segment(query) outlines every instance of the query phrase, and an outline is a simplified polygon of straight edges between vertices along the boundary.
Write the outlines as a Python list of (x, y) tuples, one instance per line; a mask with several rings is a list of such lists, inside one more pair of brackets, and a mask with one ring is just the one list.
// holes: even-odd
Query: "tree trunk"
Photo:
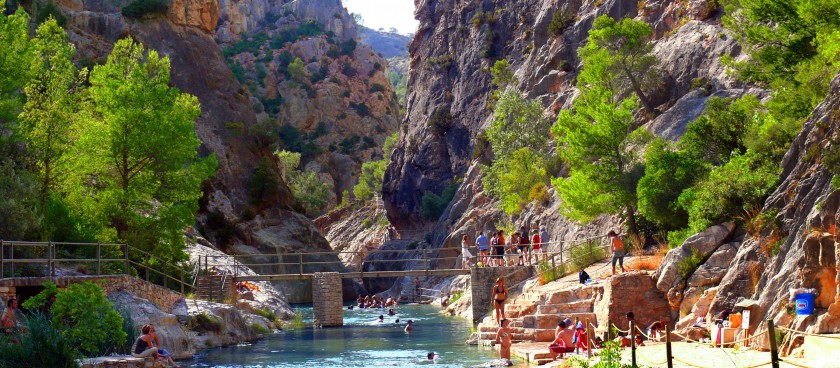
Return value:
[(634, 77), (630, 71), (625, 67), (624, 71), (628, 78), (631, 84), (631, 86), (634, 92), (638, 97), (644, 108), (654, 115), (655, 118), (661, 114), (652, 104), (642, 90), (639, 84)]
[(626, 208), (626, 216), (627, 220), (628, 230), (633, 237), (638, 237), (638, 230), (636, 221), (635, 216), (635, 211), (631, 205)]

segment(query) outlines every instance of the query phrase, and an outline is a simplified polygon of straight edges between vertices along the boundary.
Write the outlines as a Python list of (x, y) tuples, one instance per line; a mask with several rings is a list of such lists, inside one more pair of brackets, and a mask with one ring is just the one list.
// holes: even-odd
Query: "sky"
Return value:
[(361, 14), (364, 26), (376, 30), (380, 28), (387, 30), (391, 28), (395, 28), (402, 34), (415, 33), (418, 23), (414, 18), (414, 0), (342, 0), (344, 5), (349, 12)]

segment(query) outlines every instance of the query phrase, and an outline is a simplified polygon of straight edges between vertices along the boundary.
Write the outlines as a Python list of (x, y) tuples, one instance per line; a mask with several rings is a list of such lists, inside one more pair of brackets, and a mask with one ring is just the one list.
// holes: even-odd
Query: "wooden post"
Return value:
[(53, 261), (52, 260), (52, 248), (53, 246), (51, 241), (49, 241), (47, 247), (47, 266), (49, 273), (49, 277), (54, 277), (54, 270), (52, 266)]
[(605, 334), (605, 338), (604, 341), (612, 341), (611, 332), (612, 327), (612, 323), (610, 319), (609, 321), (608, 319), (606, 327), (607, 326)]
[(592, 335), (591, 333), (590, 335), (590, 320), (586, 318), (586, 324), (585, 328), (587, 340), (587, 358), (591, 358), (592, 354), (592, 337), (594, 333), (594, 330)]
[(97, 275), (101, 275), (101, 245), (98, 241), (96, 247), (96, 261), (97, 259), (96, 268), (96, 273)]
[[(573, 329), (575, 332), (577, 328), (577, 324), (579, 323), (579, 317), (575, 317), (574, 325)], [(579, 343), (576, 343), (575, 346), (575, 353), (578, 354), (579, 354)]]
[(423, 251), (424, 265), (425, 270), (427, 271), (429, 270), (428, 255), (428, 250), (424, 249)]
[(185, 290), (184, 285), (184, 270), (179, 268), (180, 278), (180, 288), (181, 294), (184, 294)]
[(769, 344), (770, 344), (771, 363), (773, 368), (779, 368), (779, 363), (778, 350), (776, 338), (775, 327), (772, 319), (768, 319), (766, 322), (767, 324)]
[(632, 356), (632, 367), (637, 367), (636, 358), (636, 353), (635, 334), (634, 336), (635, 328), (635, 320), (630, 320), (630, 333), (629, 331), (630, 336), (629, 337), (631, 342)]
[(298, 253), (299, 263), (299, 274), (302, 275), (303, 273), (303, 256), (301, 252)]
[(123, 250), (124, 264), (124, 273), (129, 276), (129, 260), (128, 247), (127, 243), (122, 245)]
[(0, 239), (0, 278), (4, 278), (5, 276), (5, 247), (4, 243), (2, 239)]
[(670, 324), (666, 322), (665, 330), (666, 328), (666, 353), (667, 367), (669, 368), (673, 368), (673, 358), (671, 342), (671, 331)]
[(163, 286), (166, 288), (168, 288), (168, 267), (168, 263), (166, 262), (164, 262), (164, 269), (163, 282)]
[(10, 246), (10, 255), (11, 263), (10, 262), (11, 275), (9, 276), (14, 277), (15, 275), (15, 270), (14, 251), (14, 244), (13, 242)]

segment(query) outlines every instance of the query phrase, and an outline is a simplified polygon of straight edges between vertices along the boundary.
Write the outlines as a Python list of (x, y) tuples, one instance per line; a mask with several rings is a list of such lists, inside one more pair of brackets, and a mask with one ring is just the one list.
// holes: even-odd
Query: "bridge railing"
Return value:
[(188, 265), (171, 263), (144, 251), (125, 244), (105, 243), (41, 242), (13, 241), (0, 240), (0, 278), (15, 277), (54, 277), (59, 276), (56, 271), (57, 266), (74, 267), (78, 273), (86, 275), (131, 275), (162, 286), (185, 293), (193, 290), (192, 279)]

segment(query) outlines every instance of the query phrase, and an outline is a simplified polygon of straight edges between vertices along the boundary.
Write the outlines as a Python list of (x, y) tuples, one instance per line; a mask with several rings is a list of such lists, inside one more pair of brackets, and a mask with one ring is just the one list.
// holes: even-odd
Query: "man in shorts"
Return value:
[(626, 271), (623, 265), (623, 259), (625, 255), (624, 244), (623, 242), (615, 231), (611, 231), (607, 234), (610, 238), (611, 244), (611, 251), (613, 252), (612, 263), (612, 274), (615, 275), (616, 273), (616, 263), (618, 262), (620, 266), (622, 273)]
[(479, 235), (476, 239), (475, 243), (479, 250), (479, 260), (484, 266), (488, 266), (489, 247), (489, 243), (487, 237), (481, 231)]

